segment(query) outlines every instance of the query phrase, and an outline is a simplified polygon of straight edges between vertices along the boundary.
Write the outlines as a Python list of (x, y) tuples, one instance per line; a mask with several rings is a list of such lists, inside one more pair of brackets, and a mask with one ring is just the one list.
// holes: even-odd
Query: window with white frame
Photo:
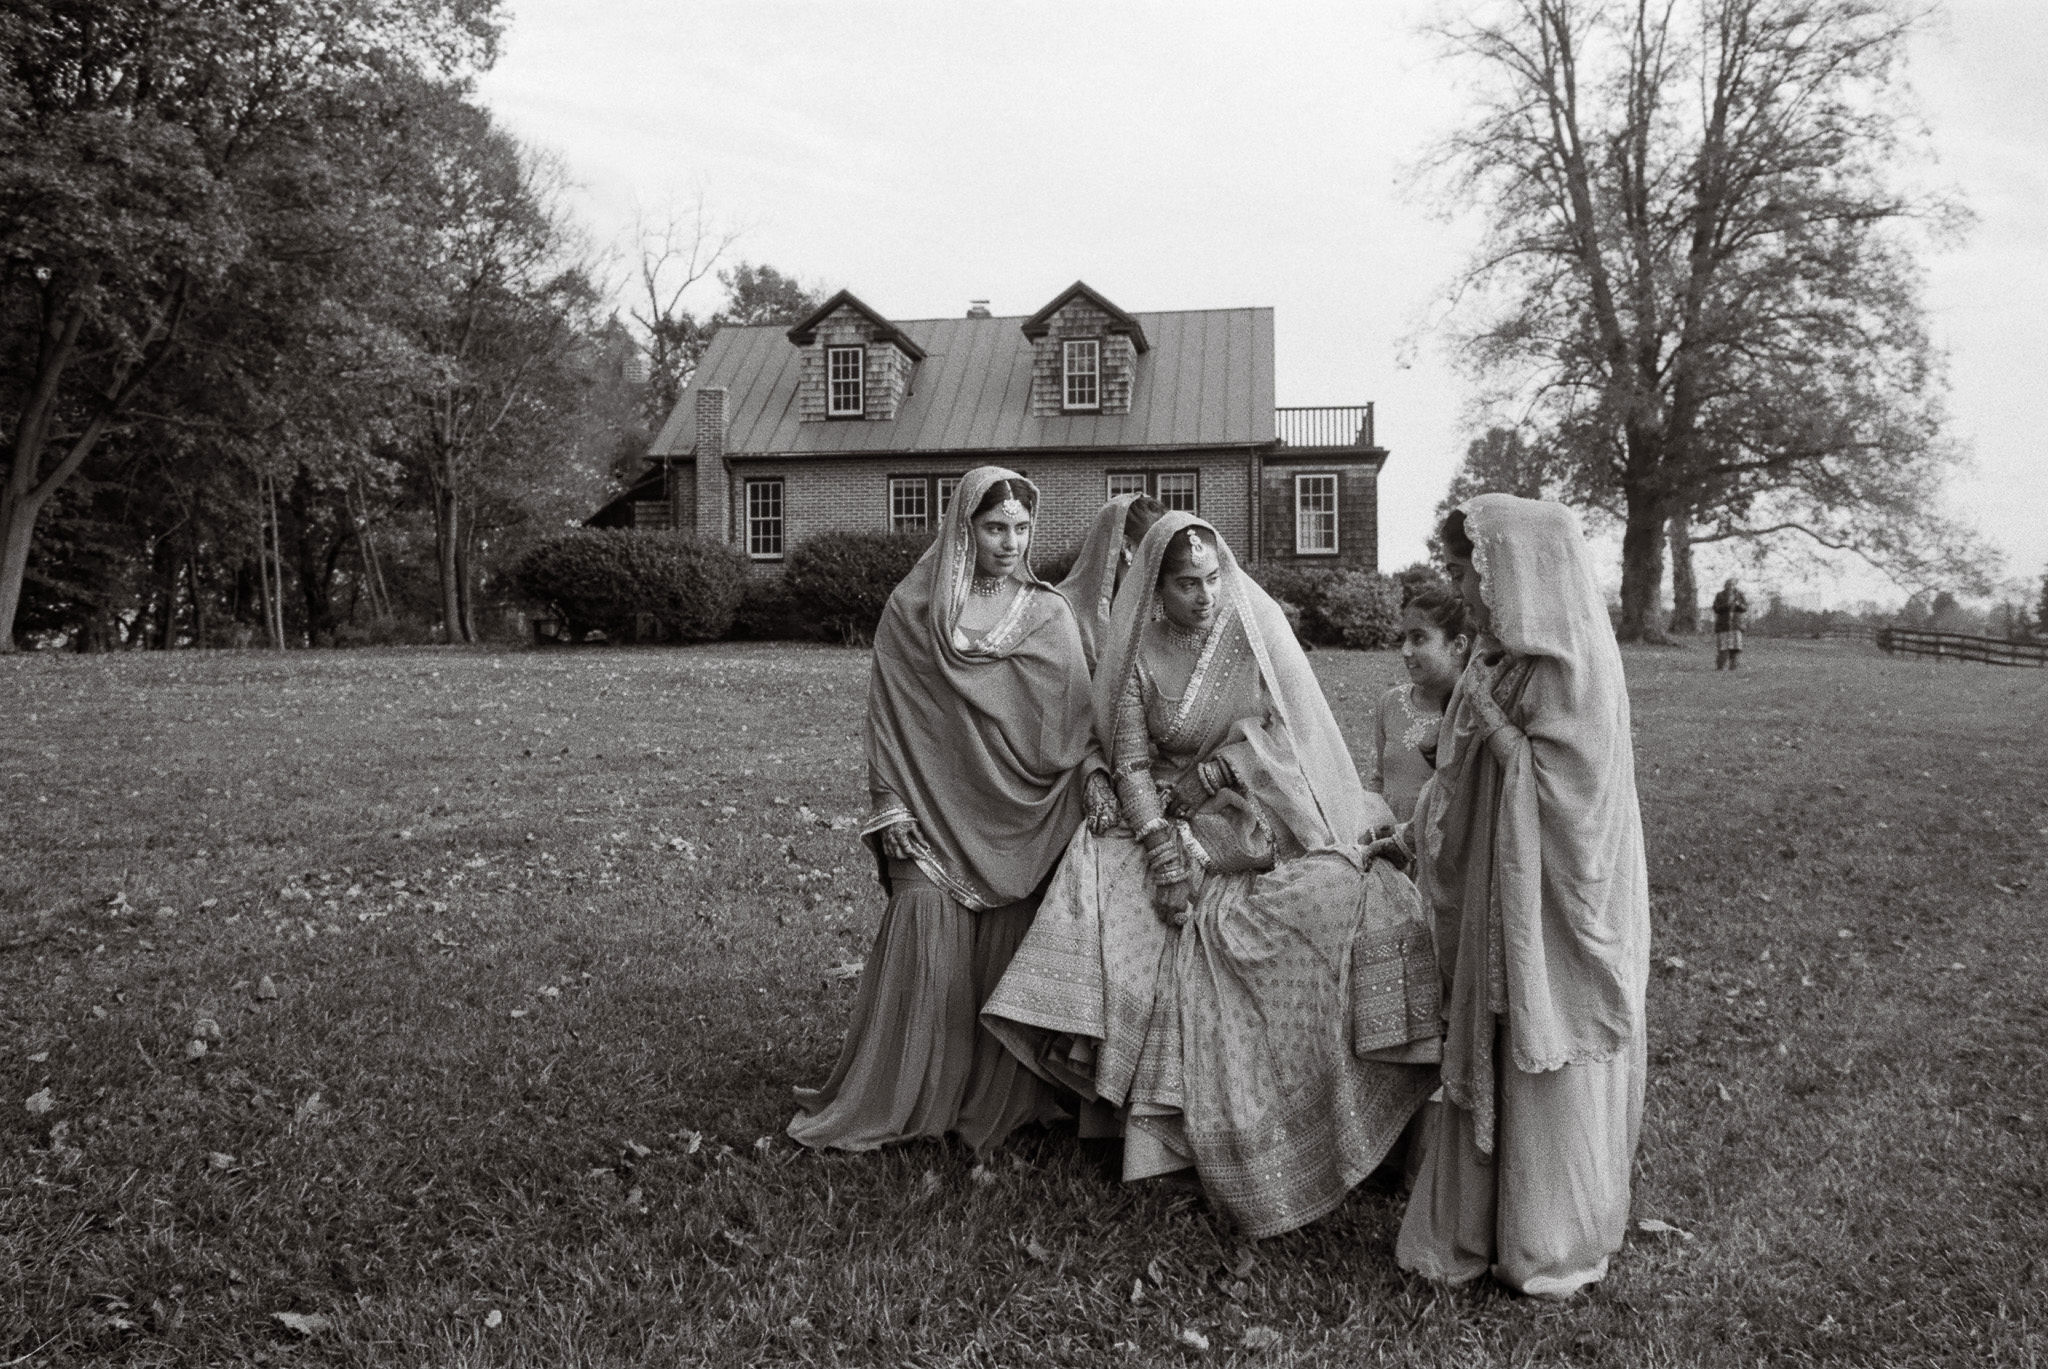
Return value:
[(749, 556), (755, 559), (780, 559), (784, 553), (784, 483), (781, 478), (747, 479), (744, 488), (746, 527), (746, 547)]
[(1179, 472), (1158, 472), (1154, 478), (1154, 494), (1168, 510), (1198, 513), (1198, 473), (1191, 471)]
[(937, 483), (937, 513), (940, 518), (944, 518), (948, 513), (953, 496), (961, 482), (961, 477), (938, 477)]
[(930, 525), (930, 481), (927, 476), (891, 477), (889, 481), (890, 527), (893, 532), (910, 532), (926, 530)]
[(827, 348), (828, 416), (861, 416), (864, 412), (864, 348), (860, 346), (836, 346)]
[(1122, 495), (1152, 495), (1169, 509), (1199, 514), (1199, 474), (1195, 471), (1147, 471), (1143, 472), (1112, 472), (1107, 475), (1107, 497), (1112, 499)]
[(1064, 342), (1063, 389), (1063, 408), (1070, 410), (1100, 410), (1100, 342), (1094, 339), (1068, 341)]
[(1333, 474), (1296, 474), (1295, 479), (1295, 552), (1299, 555), (1335, 555), (1338, 551), (1338, 475)]

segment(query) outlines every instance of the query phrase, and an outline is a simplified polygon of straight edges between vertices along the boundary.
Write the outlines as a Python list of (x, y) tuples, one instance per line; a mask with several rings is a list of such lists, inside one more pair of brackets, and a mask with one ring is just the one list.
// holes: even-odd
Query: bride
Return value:
[(1077, 832), (1013, 961), (983, 1009), (983, 1022), (1038, 1075), (1122, 1110), (1127, 1180), (1193, 1167), (1212, 1202), (1254, 1238), (1292, 1230), (1328, 1212), (1380, 1162), (1435, 1082), (1439, 987), (1432, 940), (1413, 886), (1362, 851), (1373, 830), (1392, 821), (1384, 802), (1363, 789), (1324, 697), (1279, 607), (1243, 573), (1211, 525), (1174, 511), (1147, 532), (1104, 634), (1094, 680), (1098, 737), (1113, 773), (1123, 826)]

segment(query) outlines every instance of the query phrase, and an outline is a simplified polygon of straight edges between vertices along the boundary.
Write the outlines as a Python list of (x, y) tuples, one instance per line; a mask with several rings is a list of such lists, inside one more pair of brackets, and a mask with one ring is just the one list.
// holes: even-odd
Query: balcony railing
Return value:
[(1293, 407), (1275, 408), (1275, 436), (1287, 447), (1374, 447), (1374, 405), (1368, 404), (1351, 406)]

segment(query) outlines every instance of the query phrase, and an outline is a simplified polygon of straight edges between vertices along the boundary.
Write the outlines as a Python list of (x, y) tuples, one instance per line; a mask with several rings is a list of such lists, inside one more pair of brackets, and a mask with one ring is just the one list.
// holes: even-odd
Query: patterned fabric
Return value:
[[(1279, 861), (1270, 871), (1200, 872), (1186, 925), (1173, 929), (1154, 913), (1142, 848), (1129, 830), (1076, 835), (1010, 968), (982, 1011), (984, 1024), (1041, 1076), (1120, 1106), (1127, 1122), (1126, 1178), (1193, 1163), (1212, 1202), (1254, 1238), (1294, 1229), (1329, 1211), (1382, 1160), (1436, 1081), (1427, 1064), (1367, 1058), (1386, 1049), (1427, 1057), (1439, 1030), (1437, 969), (1423, 908), (1413, 886), (1383, 865), (1362, 863), (1362, 832), (1337, 835), (1327, 815), (1358, 822), (1387, 811), (1364, 797), (1338, 736), (1335, 756), (1316, 758), (1316, 776), (1350, 775), (1350, 795), (1337, 780), (1311, 781), (1280, 700), (1298, 716), (1323, 704), (1311, 673), (1275, 680), (1269, 662), (1295, 660), (1269, 648), (1257, 602), (1234, 591), (1235, 564), (1225, 561), (1224, 605), (1179, 699), (1163, 693), (1149, 661), (1158, 635), (1117, 602), (1132, 639), (1104, 645), (1105, 669), (1121, 669), (1115, 719), (1097, 723), (1111, 737), (1112, 763), (1141, 807), (1125, 816), (1142, 824), (1143, 800), (1205, 759), (1227, 758)], [(1148, 537), (1133, 574), (1156, 580), (1160, 541), (1194, 520), (1172, 513)]]

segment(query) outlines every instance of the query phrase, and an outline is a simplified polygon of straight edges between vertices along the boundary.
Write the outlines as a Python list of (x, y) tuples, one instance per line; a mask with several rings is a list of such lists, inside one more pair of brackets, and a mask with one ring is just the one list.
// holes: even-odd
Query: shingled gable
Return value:
[(927, 355), (904, 331), (844, 289), (786, 334), (802, 360), (797, 399), (799, 420), (806, 424), (896, 420), (911, 390), (913, 370)]
[(1110, 416), (1131, 413), (1138, 373), (1137, 357), (1150, 349), (1150, 341), (1136, 319), (1078, 280), (1020, 327), (1034, 349), (1030, 405), (1034, 417), (1094, 412)]
[(813, 345), (821, 324), (842, 308), (849, 308), (864, 318), (873, 329), (871, 336), (874, 340), (890, 342), (902, 349), (912, 361), (924, 360), (926, 354), (917, 344), (890, 321), (847, 290), (842, 289), (810, 315), (789, 329), (787, 335), (794, 344), (805, 347)]
[(1078, 280), (1021, 325), (1021, 330), (1026, 337), (1037, 341), (1053, 329), (1055, 317), (1077, 299), (1085, 300), (1105, 317), (1100, 325), (1101, 331), (1129, 336), (1136, 351), (1141, 354), (1149, 350), (1150, 345), (1141, 324), (1134, 318), (1082, 281)]

